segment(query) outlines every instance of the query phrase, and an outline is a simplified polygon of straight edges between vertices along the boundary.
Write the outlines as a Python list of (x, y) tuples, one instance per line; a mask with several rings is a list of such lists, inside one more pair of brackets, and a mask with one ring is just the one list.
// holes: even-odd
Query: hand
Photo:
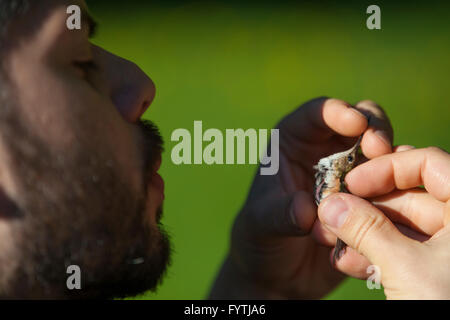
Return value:
[[(365, 131), (361, 144), (364, 155), (371, 158), (391, 152), (392, 129), (383, 111), (374, 102), (366, 101), (357, 104), (354, 108), (345, 102), (337, 99), (318, 98), (307, 103), (283, 119), (278, 126), (280, 133), (280, 170), (275, 176), (256, 175), (247, 200), (235, 222), (232, 233), (230, 252), (212, 290), (210, 298), (320, 298), (331, 290), (343, 279), (343, 275), (332, 268), (329, 262), (329, 249), (319, 244), (333, 235), (317, 221), (317, 208), (313, 199), (314, 173), (313, 167), (320, 158), (336, 152), (345, 150), (355, 143), (357, 137)], [(369, 124), (365, 115), (371, 115)]]
[[(346, 180), (349, 190), (356, 195), (338, 194), (327, 197), (319, 207), (319, 217), (326, 227), (349, 245), (348, 252), (335, 264), (338, 269), (350, 275), (362, 278), (367, 276), (366, 269), (369, 264), (377, 265), (381, 272), (381, 279), (387, 299), (450, 299), (450, 154), (437, 148), (429, 148), (398, 152), (371, 160), (357, 167), (347, 175)], [(358, 197), (371, 198), (372, 203)], [(425, 189), (417, 188), (423, 184)]]

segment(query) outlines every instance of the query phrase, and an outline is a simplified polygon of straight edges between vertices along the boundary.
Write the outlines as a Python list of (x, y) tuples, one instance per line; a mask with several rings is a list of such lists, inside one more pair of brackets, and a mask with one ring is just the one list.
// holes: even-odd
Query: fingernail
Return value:
[(328, 200), (324, 200), (327, 201), (321, 209), (321, 214), (324, 223), (332, 227), (337, 228), (341, 227), (345, 221), (347, 217), (348, 213), (348, 207), (344, 200), (338, 196), (334, 196)]
[(415, 149), (415, 147), (411, 145), (402, 145), (398, 146), (395, 150), (396, 152), (400, 152), (407, 151)]
[(366, 117), (362, 111), (354, 108), (350, 108), (347, 110), (349, 110), (355, 114), (359, 117), (364, 118)]
[(375, 135), (379, 137), (384, 143), (390, 146), (391, 146), (391, 143), (389, 138), (386, 132), (382, 130), (376, 130), (375, 133)]

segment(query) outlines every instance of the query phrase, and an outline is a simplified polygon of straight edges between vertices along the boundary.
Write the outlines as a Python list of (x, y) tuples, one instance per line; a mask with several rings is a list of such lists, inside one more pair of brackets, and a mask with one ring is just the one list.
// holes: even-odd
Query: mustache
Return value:
[(158, 128), (151, 120), (150, 120), (143, 119), (139, 120), (138, 125), (144, 138), (144, 143), (146, 144), (146, 148), (150, 147), (153, 151), (153, 149), (163, 152), (163, 143), (164, 145), (163, 139)]
[[(143, 119), (138, 122), (139, 128), (143, 137), (143, 142), (144, 170), (144, 174), (147, 179), (144, 181), (149, 181), (154, 169), (156, 163), (160, 158), (161, 155), (164, 150), (163, 143), (163, 139), (160, 133), (158, 128), (152, 121)], [(161, 220), (163, 213), (163, 209), (161, 205), (157, 210), (156, 215), (156, 221), (161, 228)], [(144, 187), (145, 189), (145, 194), (147, 194), (148, 186), (148, 182)]]
[(159, 159), (161, 155), (164, 150), (164, 142), (162, 137), (158, 128), (152, 121), (144, 119), (140, 119), (137, 124), (141, 133), (142, 138), (142, 145), (144, 161), (145, 173), (147, 177), (151, 174), (156, 163)]

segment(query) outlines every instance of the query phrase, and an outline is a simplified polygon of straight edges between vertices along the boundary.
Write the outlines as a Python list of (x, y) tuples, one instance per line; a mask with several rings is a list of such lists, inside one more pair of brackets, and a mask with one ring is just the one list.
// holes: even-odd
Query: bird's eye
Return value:
[(354, 159), (352, 155), (349, 155), (347, 159), (348, 159), (349, 162), (353, 162)]

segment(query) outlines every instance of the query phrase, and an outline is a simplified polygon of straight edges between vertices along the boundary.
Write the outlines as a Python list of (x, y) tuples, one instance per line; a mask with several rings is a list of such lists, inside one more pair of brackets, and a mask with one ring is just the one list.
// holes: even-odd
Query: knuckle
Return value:
[(310, 232), (316, 219), (316, 211), (315, 207), (309, 199), (306, 199), (305, 193), (301, 192), (297, 192), (293, 197), (290, 205), (287, 211), (287, 219), (294, 229), (298, 231), (298, 233), (305, 234)]
[[(405, 198), (401, 205), (400, 211), (405, 213), (408, 214), (413, 215), (415, 211), (413, 205), (415, 194), (411, 193), (407, 193)], [(411, 226), (413, 220), (411, 219), (406, 219), (406, 223), (410, 224), (407, 226)]]
[(375, 108), (380, 108), (380, 107), (377, 103), (372, 100), (370, 100), (366, 99), (366, 100), (359, 101), (357, 104), (357, 106), (365, 106)]
[(326, 103), (329, 104), (339, 104), (344, 105), (348, 107), (352, 106), (347, 102), (343, 100), (336, 98), (328, 98), (327, 100), (326, 98)]
[(448, 153), (442, 149), (438, 147), (434, 146), (430, 146), (425, 149), (426, 153), (432, 155), (432, 156), (443, 155), (443, 154), (448, 155)]
[(355, 234), (355, 248), (359, 253), (365, 245), (366, 241), (375, 233), (378, 233), (384, 226), (386, 222), (384, 218), (379, 215), (368, 215), (356, 229)]
[(305, 103), (304, 105), (314, 103), (314, 104), (318, 102), (323, 102), (334, 99), (327, 96), (320, 96), (315, 98), (314, 98)]
[[(283, 129), (287, 127), (289, 122), (292, 117), (292, 114), (294, 113), (291, 113), (285, 116), (279, 121), (275, 127), (275, 128), (279, 129)], [(279, 132), (283, 135), (284, 133), (284, 131)]]
[(355, 105), (356, 108), (368, 114), (365, 115), (367, 116), (371, 116), (371, 123), (372, 125), (374, 121), (382, 123), (388, 121), (388, 118), (384, 110), (380, 105), (375, 102), (371, 100), (362, 100)]

